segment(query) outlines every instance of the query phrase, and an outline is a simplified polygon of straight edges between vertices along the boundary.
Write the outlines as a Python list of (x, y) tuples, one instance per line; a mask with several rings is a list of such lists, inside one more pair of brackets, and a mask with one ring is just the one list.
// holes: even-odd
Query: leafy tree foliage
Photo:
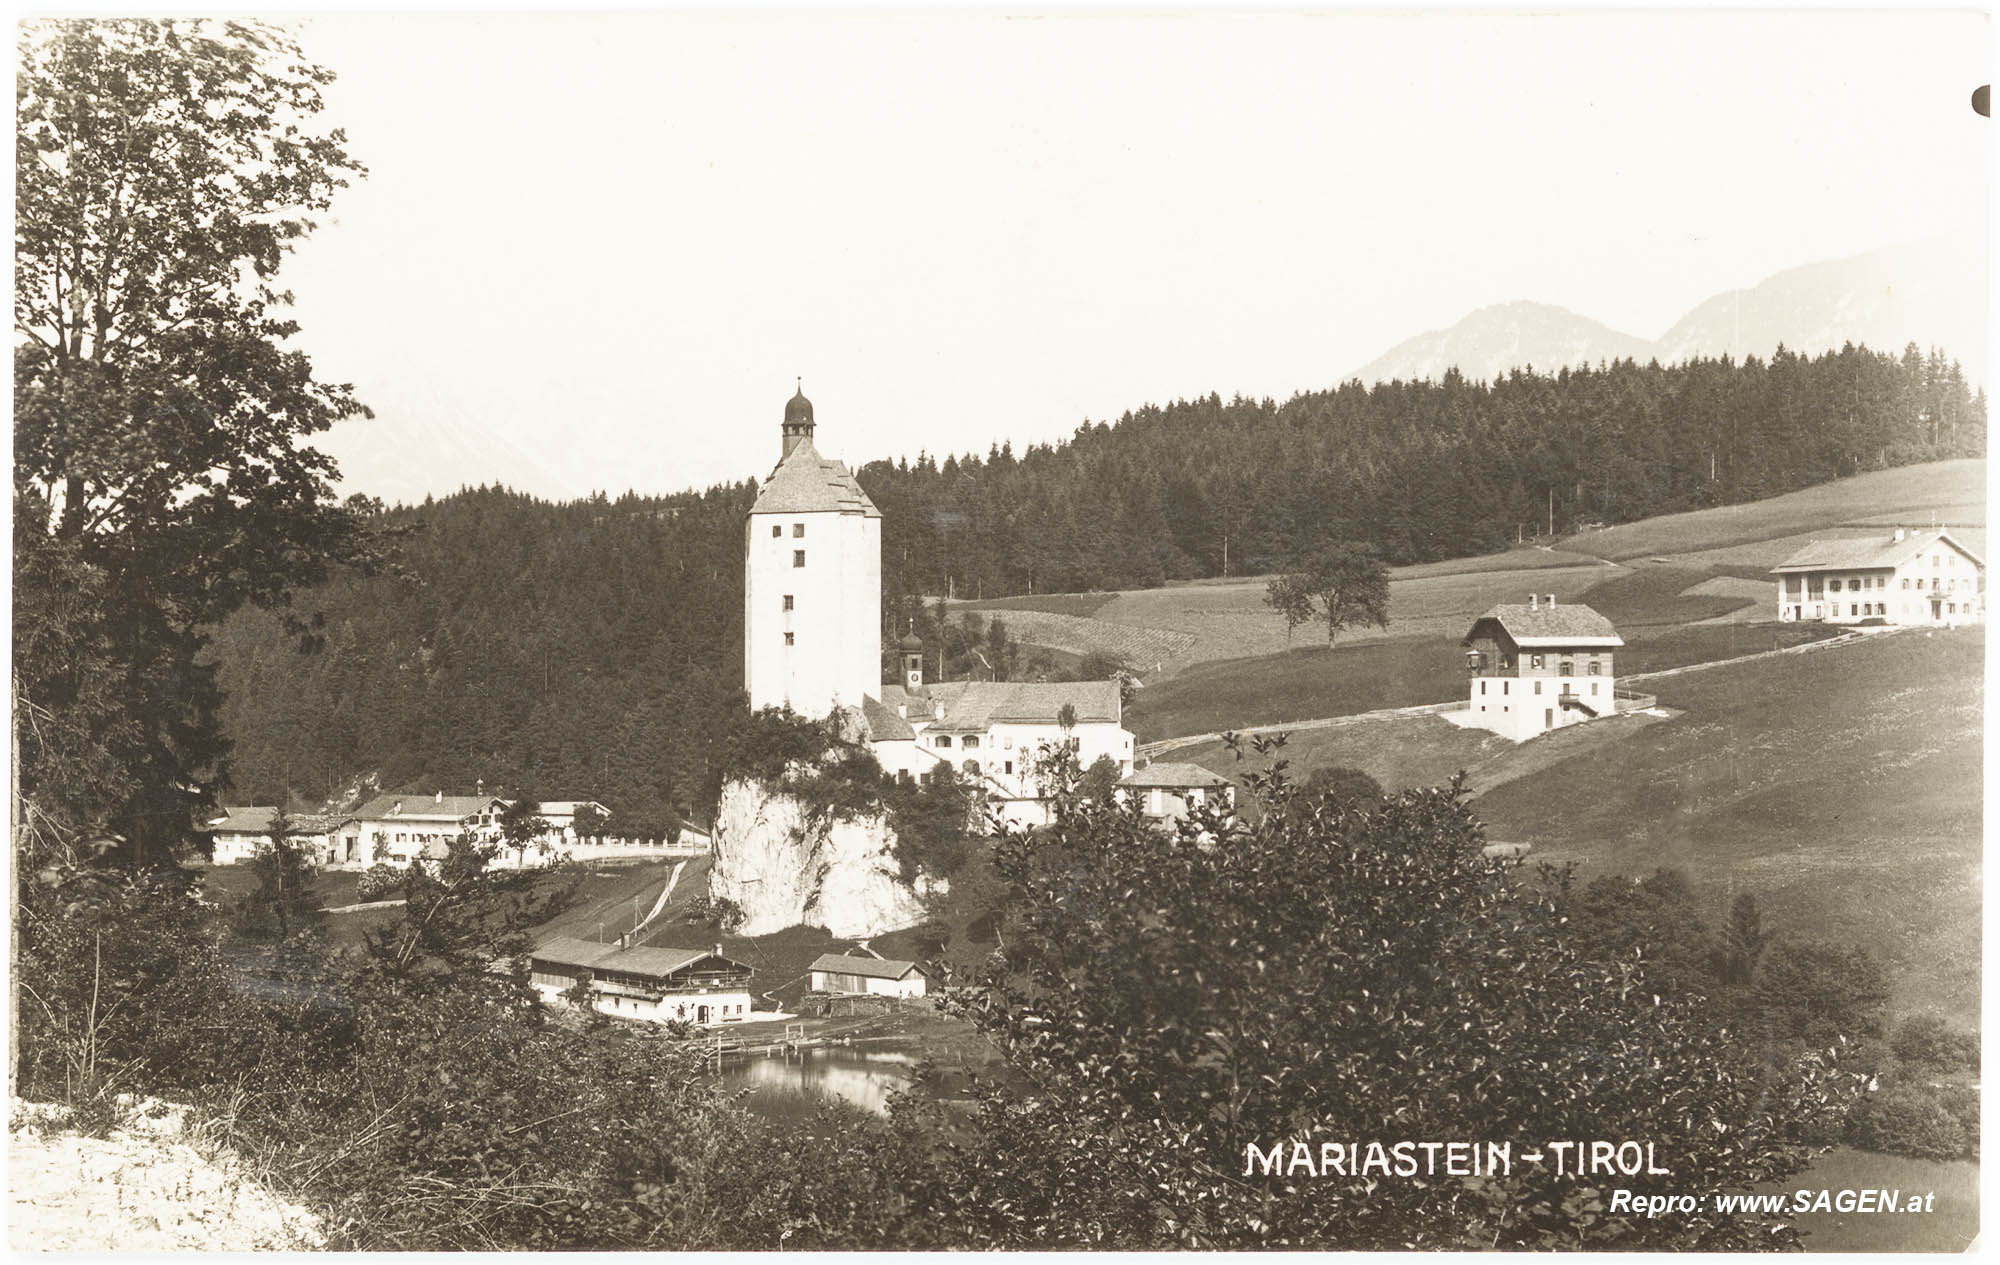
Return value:
[(1209, 814), (1167, 834), (1128, 811), (1069, 801), (1052, 829), (999, 843), (994, 861), (1014, 891), (1003, 958), (960, 1003), (1033, 1089), (989, 1096), (962, 1167), (948, 1170), (945, 1200), (983, 1242), (1120, 1246), (1743, 1247), (1781, 1241), (1767, 1225), (1706, 1210), (1667, 1221), (1610, 1212), (1601, 1190), (1522, 1163), (1509, 1176), (1378, 1180), (1253, 1169), (1245, 1144), (1349, 1142), (1391, 1138), (1454, 1139), (1650, 1138), (1672, 1178), (1620, 1178), (1635, 1189), (1734, 1189), (1790, 1173), (1803, 1163), (1802, 1136), (1837, 1084), (1817, 1053), (1774, 1070), (1698, 1002), (1656, 994), (1633, 967), (1581, 956), (1560, 929), (1561, 892), (1482, 857), (1480, 829), (1454, 791), (1408, 792), (1365, 813), (1348, 812), (1253, 773), (1267, 811), (1234, 827)]
[(121, 836), (123, 858), (139, 864), (169, 859), (189, 843), (191, 815), (227, 770), (205, 628), (246, 603), (275, 603), (358, 550), (359, 525), (328, 496), (332, 462), (299, 441), (362, 409), (346, 388), (317, 382), (306, 355), (285, 345), (297, 330), (273, 281), (283, 259), (360, 167), (346, 154), (340, 132), (313, 129), (329, 73), (307, 62), (286, 35), (254, 24), (121, 19), (31, 22), (20, 43), (17, 83), (14, 491), (18, 694), (29, 722), (21, 728), (21, 786), (39, 819), (35, 840), (58, 850), (99, 829)]
[(296, 837), (292, 820), (280, 811), (268, 825), (269, 843), (252, 856), (249, 867), (256, 881), (255, 889), (243, 898), (235, 921), (239, 930), (252, 937), (282, 942), (317, 919), (324, 905), (313, 887), (318, 868), (304, 844)]
[(1857, 946), (1783, 936), (1771, 943), (1764, 955), (1755, 986), (1757, 1004), (1770, 1036), (1820, 1044), (1844, 1036), (1880, 1036), (1883, 1030), (1883, 1011), (1889, 996), (1885, 973), (1878, 962)]
[[(1368, 623), (1386, 629), (1388, 621), (1389, 586), (1387, 569), (1373, 545), (1335, 540), (1303, 557), (1292, 575), (1274, 580), (1266, 602), (1284, 602), (1279, 608), (1288, 621), (1288, 633), (1302, 595), (1306, 610), (1326, 625), (1329, 645), (1342, 630)], [(1281, 582), (1287, 587), (1279, 594)]]
[(1286, 573), (1272, 577), (1268, 584), (1264, 602), (1282, 617), (1286, 625), (1287, 644), (1295, 628), (1313, 619), (1314, 599), (1306, 577), (1299, 573)]

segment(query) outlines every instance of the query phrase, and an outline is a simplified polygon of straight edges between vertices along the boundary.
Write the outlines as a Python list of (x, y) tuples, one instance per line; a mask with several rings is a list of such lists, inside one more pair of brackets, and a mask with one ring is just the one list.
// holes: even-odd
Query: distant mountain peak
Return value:
[(1851, 342), (1894, 353), (1913, 341), (1926, 350), (1936, 345), (1961, 362), (1969, 382), (1984, 386), (1987, 371), (1988, 257), (1984, 239), (1948, 236), (1785, 269), (1752, 286), (1715, 295), (1690, 309), (1657, 341), (1644, 340), (1558, 306), (1522, 299), (1480, 307), (1452, 326), (1408, 338), (1349, 376), (1366, 382), (1439, 378), (1454, 366), (1466, 378), (1491, 381), (1518, 367), (1552, 370), (1627, 358), (1673, 364), (1698, 356), (1769, 357), (1780, 343), (1802, 355), (1817, 355)]

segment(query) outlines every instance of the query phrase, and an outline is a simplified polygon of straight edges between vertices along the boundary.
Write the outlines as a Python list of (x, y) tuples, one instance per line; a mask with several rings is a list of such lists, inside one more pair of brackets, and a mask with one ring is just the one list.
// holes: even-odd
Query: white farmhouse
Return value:
[(1875, 619), (1893, 625), (1953, 625), (1983, 621), (1984, 562), (1944, 530), (1913, 531), (1899, 528), (1886, 536), (1811, 543), (1772, 570), (1779, 579), (1778, 616), (1783, 621), (1809, 620), (1849, 624)]
[(558, 1004), (582, 982), (595, 1009), (611, 1016), (658, 1022), (682, 1021), (703, 1027), (748, 1020), (753, 1005), (749, 989), (753, 968), (723, 956), (720, 944), (711, 949), (627, 947), (555, 935), (542, 941), (530, 953), (530, 983), (545, 1003)]
[[(225, 806), (200, 828), (211, 836), (211, 862), (220, 866), (247, 862), (272, 843), (272, 830), (280, 810), (271, 806)], [(335, 814), (303, 814), (290, 818), (288, 837), (319, 865), (337, 864), (359, 840), (358, 822), (352, 817)]]
[(868, 956), (827, 953), (820, 956), (810, 966), (810, 989), (815, 992), (888, 996), (908, 998), (925, 996), (929, 981), (922, 968), (915, 962)]
[(359, 827), (358, 856), (340, 858), (368, 864), (378, 862), (405, 865), (426, 855), (443, 856), (446, 845), (466, 832), (489, 842), (499, 839), (498, 819), (508, 802), (492, 795), (448, 796), (439, 791), (428, 797), (420, 794), (383, 794), (365, 803), (354, 815)]
[(1531, 595), (1527, 604), (1498, 604), (1477, 618), (1464, 639), (1469, 680), (1468, 709), (1445, 714), (1454, 724), (1491, 730), (1518, 742), (1570, 724), (1616, 713), (1614, 650), (1625, 644), (1609, 620), (1585, 604), (1558, 606), (1555, 595)]
[(745, 688), (753, 708), (784, 706), (813, 719), (844, 711), (853, 723), (850, 730), (894, 777), (923, 779), (945, 764), (979, 785), (1002, 820), (1031, 825), (1047, 821), (1047, 788), (1036, 772), (1048, 754), (1067, 748), (1082, 769), (1108, 757), (1123, 776), (1132, 772), (1134, 737), (1123, 728), (1120, 683), (924, 682), (923, 645), (912, 636), (901, 644), (902, 679), (893, 685), (881, 682), (881, 515), (845, 465), (821, 457), (813, 446), (814, 410), (801, 391), (788, 402), (784, 416), (781, 460), (761, 489), (746, 522)]

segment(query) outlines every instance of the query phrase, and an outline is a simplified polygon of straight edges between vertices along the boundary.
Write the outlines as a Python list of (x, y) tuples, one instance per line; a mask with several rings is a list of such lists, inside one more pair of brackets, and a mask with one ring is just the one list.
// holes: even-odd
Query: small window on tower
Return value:
[(788, 646), (795, 646), (795, 634), (790, 631), (784, 632), (784, 644)]
[(776, 524), (772, 524), (771, 534), (774, 539), (782, 536), (782, 525)]
[(793, 553), (793, 564), (795, 568), (801, 567), (805, 567), (806, 554), (804, 550), (795, 550)]
[(795, 538), (802, 538), (805, 534), (805, 524), (801, 523), (794, 523), (792, 534)]
[(782, 600), (782, 609), (789, 612), (794, 610), (794, 595), (785, 594)]

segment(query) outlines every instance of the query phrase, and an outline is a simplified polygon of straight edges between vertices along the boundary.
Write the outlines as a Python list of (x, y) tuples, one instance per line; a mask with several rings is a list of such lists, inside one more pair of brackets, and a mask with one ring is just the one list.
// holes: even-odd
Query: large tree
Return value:
[(1314, 616), (1326, 624), (1329, 645), (1347, 628), (1370, 624), (1385, 629), (1388, 624), (1389, 586), (1388, 569), (1373, 544), (1333, 540), (1303, 555), (1286, 574), (1272, 578), (1264, 601), (1286, 618), (1288, 639), (1292, 627)]
[(119, 837), (116, 853), (140, 865), (168, 859), (189, 842), (190, 810), (209, 800), (226, 770), (212, 670), (202, 659), (209, 627), (245, 602), (276, 604), (356, 548), (359, 526), (331, 497), (332, 461), (301, 441), (362, 409), (347, 387), (318, 382), (274, 281), (283, 259), (361, 166), (347, 154), (341, 132), (314, 128), (330, 73), (306, 61), (288, 35), (257, 23), (122, 19), (39, 21), (23, 27), (18, 59), (14, 500), (17, 652), (14, 664), (21, 788), (35, 841), (61, 858), (90, 838)]
[[(1132, 811), (1069, 799), (1051, 828), (1001, 841), (992, 861), (1012, 890), (1004, 951), (963, 1003), (1011, 1062), (1021, 1088), (990, 1095), (973, 1142), (940, 1193), (978, 1241), (1018, 1245), (1410, 1248), (1686, 1247), (1724, 1249), (1788, 1241), (1770, 1219), (1733, 1217), (1707, 1205), (1652, 1219), (1612, 1200), (1619, 1186), (1645, 1195), (1737, 1190), (1796, 1171), (1826, 1103), (1842, 1099), (1818, 1052), (1771, 1064), (1698, 998), (1661, 995), (1632, 962), (1585, 955), (1563, 930), (1561, 884), (1526, 880), (1482, 854), (1482, 831), (1454, 790), (1424, 791), (1353, 808), (1250, 774), (1267, 811), (1232, 825), (1210, 814), (1165, 833)], [(1590, 1139), (1649, 1143), (1658, 1173), (1579, 1175), (1546, 1144)], [(1454, 1142), (1508, 1144), (1511, 1164), (1468, 1177), (1465, 1159), (1414, 1148)], [(1368, 1143), (1412, 1143), (1410, 1164), (1366, 1168)]]

